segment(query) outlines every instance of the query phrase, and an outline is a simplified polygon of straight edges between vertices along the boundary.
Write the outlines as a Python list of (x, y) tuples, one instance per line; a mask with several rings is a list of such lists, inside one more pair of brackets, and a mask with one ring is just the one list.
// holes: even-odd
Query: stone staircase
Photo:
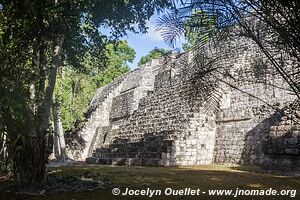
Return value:
[(154, 140), (149, 139), (147, 140), (138, 142), (118, 143), (113, 143), (109, 145), (98, 148), (94, 150), (92, 156), (86, 159), (86, 163), (101, 164), (126, 165), (139, 165), (160, 166), (164, 166), (163, 158), (171, 153), (172, 149), (173, 141), (171, 140), (158, 140), (157, 138)]
[[(98, 89), (95, 96), (92, 100), (85, 115), (86, 121), (83, 126), (78, 132), (78, 133), (85, 142), (85, 145), (82, 149), (72, 152), (74, 159), (83, 161), (87, 158), (96, 156), (97, 151), (99, 152), (99, 148), (108, 148), (114, 141), (117, 135), (119, 129), (119, 125), (123, 118), (115, 118), (112, 108), (115, 104), (119, 104), (119, 102), (113, 102), (120, 98), (129, 94), (132, 95), (132, 101), (126, 106), (128, 117), (137, 109), (140, 101), (143, 97), (147, 96), (148, 91), (152, 91), (154, 87), (155, 76), (162, 65), (157, 61), (153, 61), (140, 68), (131, 71), (117, 78), (112, 83)], [(117, 113), (121, 108), (116, 108)], [(98, 150), (96, 150), (98, 146)]]
[[(156, 146), (148, 142), (140, 142), (120, 141), (119, 135), (120, 129), (120, 125), (123, 125), (122, 121), (131, 117), (134, 112), (139, 109), (139, 105), (141, 100), (148, 95), (148, 92), (154, 90), (155, 77), (158, 73), (162, 65), (159, 61), (155, 60), (137, 69), (130, 72), (120, 86), (116, 94), (110, 103), (110, 105), (105, 108), (109, 108), (108, 112), (110, 112), (108, 120), (105, 121), (109, 123), (102, 126), (103, 130), (97, 132), (92, 140), (96, 142), (90, 146), (89, 154), (86, 160), (89, 163), (114, 164), (125, 164), (123, 159), (116, 159), (120, 154), (124, 157), (131, 158), (126, 160), (127, 164), (135, 163), (136, 164), (141, 165), (142, 160), (137, 158), (148, 158), (144, 160), (151, 160), (146, 162), (149, 164), (157, 165), (162, 156), (154, 152), (147, 155), (142, 153), (146, 149), (151, 146)], [(125, 106), (127, 112), (121, 113)], [(121, 104), (127, 104), (120, 107), (116, 107)], [(110, 108), (114, 107), (114, 109)], [(130, 98), (132, 99), (125, 99)]]
[(98, 90), (96, 95), (93, 99), (86, 113), (86, 121), (83, 126), (78, 132), (78, 134), (85, 142), (85, 146), (78, 150), (74, 151), (70, 157), (73, 157), (73, 159), (84, 161), (88, 156), (91, 156), (92, 152), (98, 142), (99, 144), (99, 137), (102, 133), (103, 128), (109, 126), (109, 113), (112, 105), (112, 101), (115, 96), (119, 95), (120, 92), (123, 86), (124, 81), (126, 78), (127, 74), (124, 74), (116, 79), (110, 84), (99, 89)]

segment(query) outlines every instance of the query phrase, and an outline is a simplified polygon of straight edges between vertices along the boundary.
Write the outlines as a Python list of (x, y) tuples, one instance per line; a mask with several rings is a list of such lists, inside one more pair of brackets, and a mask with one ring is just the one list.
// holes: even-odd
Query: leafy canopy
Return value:
[(138, 62), (138, 66), (141, 66), (145, 64), (151, 60), (153, 59), (157, 59), (163, 56), (165, 56), (171, 53), (172, 52), (171, 50), (167, 50), (162, 48), (157, 48), (157, 47), (152, 50), (146, 55), (141, 57), (140, 61)]
[(83, 113), (85, 112), (88, 105), (96, 90), (100, 87), (109, 83), (122, 74), (129, 71), (128, 62), (133, 62), (135, 55), (135, 50), (129, 47), (127, 41), (121, 41), (116, 44), (110, 43), (105, 46), (104, 54), (108, 58), (101, 70), (98, 68), (98, 64), (87, 58), (83, 64), (86, 69), (84, 72), (80, 72), (69, 66), (63, 68), (61, 73), (59, 73), (55, 89), (55, 99), (61, 104), (62, 121), (64, 129), (67, 132), (73, 128), (75, 121), (83, 121)]

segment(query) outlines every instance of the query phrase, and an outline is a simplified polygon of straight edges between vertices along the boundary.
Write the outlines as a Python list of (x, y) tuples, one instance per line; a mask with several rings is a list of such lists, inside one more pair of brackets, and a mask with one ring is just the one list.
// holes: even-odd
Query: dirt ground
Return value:
[[(291, 177), (266, 174), (262, 173), (258, 168), (241, 166), (239, 167), (234, 167), (219, 165), (180, 167), (144, 167), (110, 166), (79, 164), (74, 164), (76, 165), (51, 168), (49, 170), (49, 184), (39, 188), (35, 188), (30, 192), (7, 192), (7, 188), (12, 184), (9, 180), (1, 179), (0, 184), (2, 190), (0, 197), (1, 200), (9, 199), (32, 199), (39, 200), (43, 199), (48, 200), (93, 200), (132, 199), (215, 199), (300, 199), (300, 194), (289, 195), (279, 195), (249, 196), (241, 195), (234, 197), (236, 190), (271, 190), (295, 190), (300, 193), (300, 177)], [(200, 193), (197, 195), (165, 195), (166, 188), (171, 188), (166, 191), (175, 191), (188, 189), (193, 190), (199, 189)], [(121, 195), (128, 189), (137, 191), (146, 190), (161, 191), (161, 194), (157, 193), (151, 197), (149, 195)], [(216, 190), (214, 189), (233, 190), (232, 195), (209, 195), (209, 190)], [(117, 195), (112, 194), (112, 188), (118, 188), (121, 194)]]

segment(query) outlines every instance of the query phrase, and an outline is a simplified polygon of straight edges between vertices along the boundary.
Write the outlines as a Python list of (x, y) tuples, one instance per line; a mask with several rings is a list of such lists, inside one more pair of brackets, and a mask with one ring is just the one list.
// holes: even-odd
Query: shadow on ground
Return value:
[(120, 167), (96, 165), (82, 165), (78, 166), (72, 166), (50, 169), (49, 176), (63, 177), (61, 176), (69, 177), (73, 176), (88, 181), (97, 181), (104, 184), (105, 186), (92, 191), (78, 192), (71, 192), (42, 195), (44, 196), (11, 195), (4, 193), (0, 193), (0, 199), (34, 199), (39, 200), (43, 199), (48, 200), (88, 200), (137, 199), (277, 199), (296, 199), (299, 194), (294, 198), (287, 196), (265, 196), (261, 197), (249, 196), (240, 196), (236, 198), (232, 196), (208, 196), (206, 193), (199, 196), (169, 196), (163, 195), (151, 197), (143, 196), (116, 196), (112, 195), (112, 189), (117, 186), (123, 193), (126, 188), (133, 189), (142, 189), (161, 190), (163, 194), (166, 188), (179, 189), (189, 188), (198, 189), (202, 191), (206, 191), (214, 189), (230, 189), (235, 190), (236, 188), (243, 189), (268, 189), (270, 188), (278, 190), (286, 189), (299, 191), (300, 187), (300, 177), (294, 177), (278, 176), (267, 174), (262, 174), (258, 168), (245, 166), (233, 167), (218, 165), (200, 166), (178, 167)]

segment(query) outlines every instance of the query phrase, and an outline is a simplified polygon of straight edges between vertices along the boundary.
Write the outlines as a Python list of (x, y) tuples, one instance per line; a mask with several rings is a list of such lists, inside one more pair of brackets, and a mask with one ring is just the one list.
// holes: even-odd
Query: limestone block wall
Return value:
[(198, 97), (194, 85), (191, 83), (182, 84), (183, 76), (179, 73), (172, 75), (172, 69), (167, 66), (161, 66), (159, 71), (155, 77), (154, 87), (153, 91), (149, 91), (139, 102), (138, 109), (134, 111), (131, 115), (124, 119), (117, 118), (111, 119), (113, 124), (118, 124), (118, 126), (114, 131), (116, 132), (111, 144), (105, 144), (98, 146), (92, 157), (87, 159), (87, 162), (107, 164), (155, 165), (163, 166), (186, 165), (208, 164), (213, 162), (213, 150), (215, 138), (215, 116), (212, 114), (206, 114), (201, 112), (199, 101), (195, 101)]
[(285, 105), (294, 101), (295, 97), (289, 89), (286, 83), (278, 74), (273, 67), (253, 42), (245, 40), (231, 41), (229, 46), (234, 47), (234, 51), (228, 54), (235, 58), (234, 62), (224, 59), (223, 62), (230, 66), (227, 70), (227, 76), (224, 77), (222, 86), (224, 107), (222, 106), (216, 117), (216, 122), (217, 126), (214, 151), (214, 162), (224, 164), (241, 164), (260, 165), (264, 156), (264, 143), (272, 125), (276, 122), (276, 118), (274, 115), (275, 111), (282, 109)]
[[(242, 92), (232, 91), (230, 99), (231, 103), (230, 108), (222, 109), (217, 118), (217, 130), (214, 156), (216, 163), (239, 164), (261, 164), (264, 155), (263, 148), (264, 143), (263, 142), (269, 132), (272, 125), (276, 120), (274, 116), (276, 109), (280, 109), (284, 104), (284, 99), (271, 99), (272, 95), (269, 89), (260, 88), (256, 85), (250, 85), (246, 86), (240, 89), (251, 89), (252, 87), (253, 92), (260, 89), (265, 92), (263, 96), (268, 103), (273, 106), (273, 108), (265, 105), (265, 103), (241, 93)], [(289, 96), (283, 91), (275, 91), (276, 96), (280, 94), (284, 97)], [(290, 101), (293, 98), (285, 99)]]
[[(269, 169), (279, 169), (278, 164), (284, 162), (290, 171), (299, 171), (299, 138), (300, 126), (293, 126), (292, 135), (281, 135), (286, 128), (287, 119), (278, 117), (277, 113), (281, 111), (295, 99), (288, 87), (253, 42), (245, 38), (233, 36), (228, 39), (220, 42), (217, 47), (207, 45), (201, 55), (194, 52), (181, 55), (178, 59), (162, 60), (156, 60), (128, 73), (110, 90), (104, 88), (93, 102), (90, 116), (81, 132), (85, 137), (87, 144), (83, 150), (82, 159), (86, 158), (87, 162), (92, 163), (126, 165), (144, 165), (163, 166), (196, 165), (215, 163), (262, 165)], [(213, 71), (208, 77), (202, 77), (201, 72), (218, 67), (218, 72)], [(205, 61), (198, 68), (191, 64), (195, 58)], [(210, 67), (211, 60), (217, 59)]]
[(134, 90), (130, 90), (132, 91), (128, 91), (119, 95), (114, 98), (112, 103), (113, 105), (111, 112), (110, 117), (115, 120), (128, 116), (131, 114), (133, 109), (131, 107), (134, 101)]
[(278, 111), (274, 113), (273, 118), (276, 119), (270, 128), (270, 130), (266, 136), (266, 138), (264, 141), (263, 149), (264, 155), (262, 161), (262, 168), (268, 172), (280, 172), (289, 175), (300, 175), (300, 114), (299, 112), (300, 108), (300, 104), (298, 100), (292, 104), (287, 105), (283, 109)]
[(103, 87), (98, 89), (87, 110), (86, 115), (86, 120), (83, 126), (77, 133), (81, 137), (85, 144), (84, 146), (69, 148), (68, 153), (70, 157), (79, 160), (85, 160), (87, 157), (92, 156), (92, 151), (98, 146), (110, 143), (122, 120), (132, 114), (137, 108), (138, 103), (141, 98), (146, 95), (149, 90), (153, 89), (154, 85), (154, 80), (156, 69), (160, 64), (157, 60), (147, 64), (142, 68), (137, 69), (121, 76), (117, 78), (111, 83)]
[(179, 137), (178, 139), (174, 141), (174, 147), (175, 145), (173, 156), (174, 154), (175, 160), (174, 165), (179, 165), (177, 166), (186, 165), (194, 165), (213, 164), (213, 155), (216, 129), (215, 118), (214, 114), (195, 113), (191, 115), (190, 113), (191, 117), (188, 124), (189, 130), (183, 137)]
[(119, 94), (122, 87), (123, 87), (123, 82), (125, 78), (126, 80), (126, 75), (122, 75), (124, 76), (119, 77), (112, 83), (99, 89), (98, 90), (89, 107), (86, 114), (87, 119), (83, 127), (76, 133), (85, 141), (85, 145), (83, 146), (68, 148), (67, 151), (69, 157), (73, 159), (80, 160), (85, 160), (87, 157), (92, 155), (92, 151), (96, 148), (95, 146), (100, 138), (103, 134), (103, 128), (109, 126), (110, 122), (109, 121), (109, 115), (112, 105), (112, 101), (115, 96)]

